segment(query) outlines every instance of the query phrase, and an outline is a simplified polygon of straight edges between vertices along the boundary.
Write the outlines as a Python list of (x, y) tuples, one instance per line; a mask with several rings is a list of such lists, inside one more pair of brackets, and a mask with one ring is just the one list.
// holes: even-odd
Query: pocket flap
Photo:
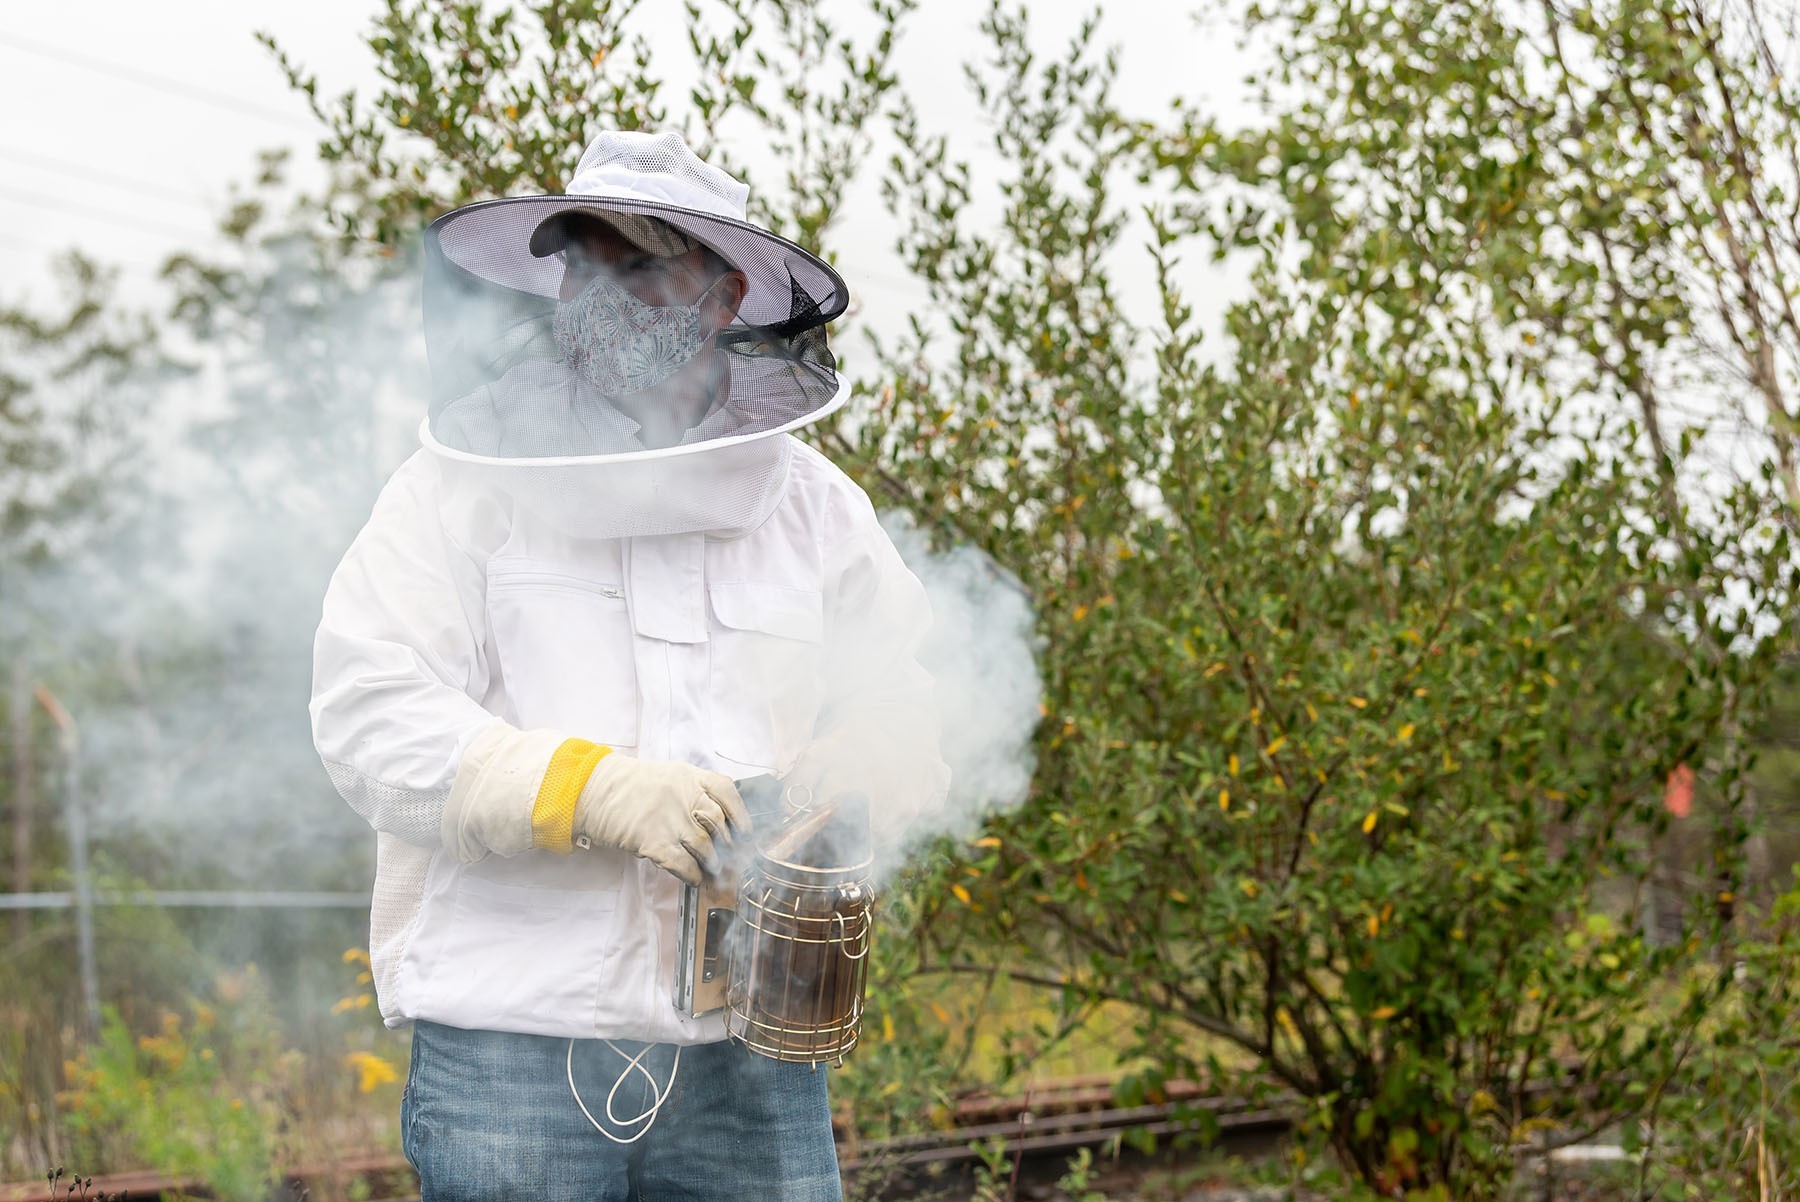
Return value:
[(721, 624), (731, 629), (760, 632), (785, 638), (816, 643), (823, 641), (822, 596), (817, 590), (755, 582), (714, 582), (708, 588), (714, 614)]

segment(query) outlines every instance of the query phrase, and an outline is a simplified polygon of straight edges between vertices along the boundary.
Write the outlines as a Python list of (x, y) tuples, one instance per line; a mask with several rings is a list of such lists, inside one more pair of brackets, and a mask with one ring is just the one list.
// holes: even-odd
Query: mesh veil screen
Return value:
[[(686, 210), (560, 196), (492, 201), (457, 210), (435, 221), (425, 236), (423, 316), (433, 389), (425, 442), (457, 462), (457, 475), (505, 493), (574, 535), (601, 537), (737, 529), (765, 517), (788, 466), (784, 440), (766, 437), (799, 427), (834, 410), (844, 398), (824, 325), (847, 305), (847, 293), (837, 273), (799, 247), (739, 221)], [(655, 217), (713, 249), (749, 281), (738, 315), (707, 350), (708, 409), (674, 447), (646, 448), (626, 404), (602, 393), (563, 355), (553, 331), (566, 268), (560, 256), (532, 254), (532, 234), (548, 218), (573, 209)]]
[[(621, 454), (643, 449), (618, 439), (608, 400), (568, 368), (551, 334), (565, 265), (556, 257), (536, 257), (527, 249), (532, 232), (547, 216), (587, 206), (574, 197), (530, 197), (471, 206), (438, 219), (427, 232), (423, 308), (432, 379), (431, 431), (444, 446), (484, 457), (510, 459)], [(728, 376), (729, 413), (710, 419), (694, 442), (765, 433), (800, 425), (830, 407), (840, 387), (824, 326), (847, 305), (847, 293), (834, 271), (799, 248), (748, 225), (712, 216), (638, 205), (631, 210), (658, 217), (712, 247), (750, 280), (737, 321), (719, 334), (716, 352)]]

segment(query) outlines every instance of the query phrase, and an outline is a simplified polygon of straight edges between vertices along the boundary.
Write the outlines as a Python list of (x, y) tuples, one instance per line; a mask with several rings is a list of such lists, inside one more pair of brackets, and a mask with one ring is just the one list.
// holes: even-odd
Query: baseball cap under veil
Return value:
[[(778, 501), (786, 475), (789, 441), (779, 436), (834, 412), (847, 399), (824, 328), (847, 307), (847, 289), (836, 271), (801, 247), (742, 219), (746, 188), (727, 174), (698, 160), (675, 135), (604, 133), (591, 144), (566, 194), (512, 198), (471, 204), (435, 219), (424, 233), (423, 318), (433, 392), (421, 439), (455, 475), (500, 492), (572, 535), (604, 537), (743, 530), (760, 522)], [(551, 333), (564, 273), (556, 227), (572, 212), (599, 218), (642, 246), (653, 229), (679, 244), (703, 244), (744, 274), (749, 286), (736, 316), (714, 339), (714, 404), (678, 445), (648, 449), (636, 437), (637, 425), (567, 362)], [(661, 256), (671, 247), (643, 247)]]

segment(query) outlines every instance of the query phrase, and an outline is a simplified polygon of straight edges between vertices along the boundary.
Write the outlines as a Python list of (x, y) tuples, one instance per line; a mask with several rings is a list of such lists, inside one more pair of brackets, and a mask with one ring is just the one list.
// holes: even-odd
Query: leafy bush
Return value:
[(99, 1039), (66, 1068), (69, 1087), (65, 1100), (71, 1126), (83, 1137), (126, 1150), (135, 1165), (152, 1168), (176, 1182), (199, 1182), (223, 1202), (263, 1202), (278, 1183), (281, 1142), (297, 1055), (282, 1048), (271, 1019), (268, 999), (253, 967), (220, 979), (214, 1004), (196, 1004), (188, 1018), (167, 1012), (155, 1034), (136, 1035), (115, 1010), (108, 1009)]
[(1696, 1038), (1682, 1069), (1631, 1135), (1630, 1144), (1644, 1155), (1644, 1185), (1639, 1194), (1658, 1198), (1755, 1202), (1800, 1197), (1800, 1031), (1793, 1019), (1800, 1010), (1800, 886), (1779, 897), (1766, 930), (1738, 948), (1722, 1004)]

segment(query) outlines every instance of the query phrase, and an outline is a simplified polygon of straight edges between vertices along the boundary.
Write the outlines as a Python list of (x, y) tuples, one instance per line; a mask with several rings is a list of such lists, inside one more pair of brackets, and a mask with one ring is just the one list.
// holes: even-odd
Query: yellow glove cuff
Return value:
[(573, 823), (578, 802), (592, 772), (602, 759), (613, 751), (610, 747), (571, 737), (561, 743), (550, 759), (535, 799), (532, 815), (532, 847), (566, 854), (572, 850)]

